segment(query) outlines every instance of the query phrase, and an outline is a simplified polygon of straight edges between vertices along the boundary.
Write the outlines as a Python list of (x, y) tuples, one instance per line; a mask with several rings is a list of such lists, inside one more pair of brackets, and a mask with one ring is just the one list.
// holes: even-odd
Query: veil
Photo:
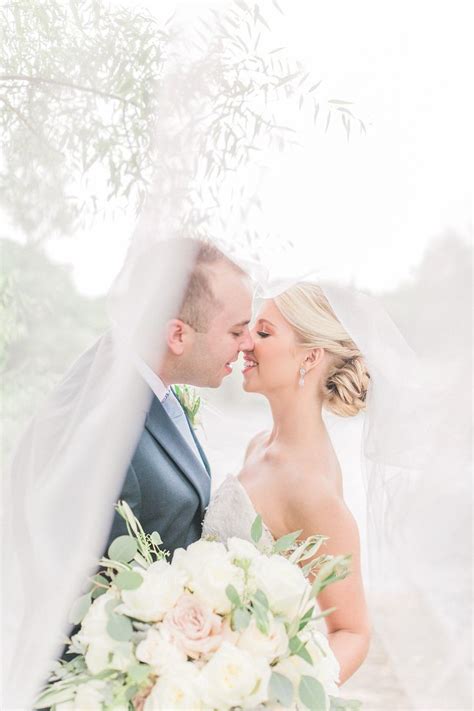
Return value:
[[(193, 53), (169, 48), (168, 69), (160, 82), (159, 97), (166, 109), (160, 117), (156, 141), (161, 158), (154, 189), (135, 230), (124, 265), (109, 294), (109, 331), (74, 364), (31, 422), (16, 451), (11, 470), (3, 479), (3, 579), (2, 583), (4, 707), (28, 709), (63, 644), (69, 610), (102, 551), (125, 472), (141, 431), (151, 396), (133, 366), (136, 352), (151, 354), (157, 363), (163, 351), (163, 326), (178, 308), (194, 258), (193, 249), (180, 237), (225, 232), (216, 204), (216, 191), (226, 167), (217, 146), (236, 144), (225, 156), (232, 174), (252, 153), (245, 134), (234, 136), (232, 119), (258, 132), (263, 124), (271, 135), (273, 120), (259, 122), (244, 113), (241, 104), (221, 102), (208, 86), (217, 69), (211, 61), (201, 63), (202, 75), (193, 68)], [(465, 540), (469, 501), (467, 444), (458, 437), (458, 399), (438, 384), (446, 381), (439, 369), (425, 368), (377, 300), (334, 283), (321, 283), (333, 309), (367, 359), (372, 381), (366, 415), (358, 417), (362, 430), (362, 467), (366, 485), (370, 600), (374, 626), (383, 639), (402, 684), (415, 708), (452, 708), (452, 699), (468, 698), (466, 667), (469, 649), (466, 620), (469, 592), (469, 548)], [(260, 295), (268, 299), (298, 280), (292, 275), (277, 283), (255, 262), (256, 242), (249, 234), (236, 250), (230, 239), (214, 242), (261, 281)], [(233, 466), (236, 435), (250, 429), (238, 410), (220, 423), (218, 447), (209, 436), (210, 449), (223, 449), (222, 466)], [(343, 419), (328, 418), (331, 435), (343, 441), (347, 436)], [(231, 60), (217, 68), (233, 91)], [(234, 80), (241, 94), (255, 69)], [(236, 232), (245, 230), (248, 214), (245, 210)], [(237, 201), (226, 187), (223, 204)], [(209, 408), (209, 418), (223, 419)], [(220, 27), (218, 41), (226, 41)], [(262, 81), (262, 95), (270, 89)]]

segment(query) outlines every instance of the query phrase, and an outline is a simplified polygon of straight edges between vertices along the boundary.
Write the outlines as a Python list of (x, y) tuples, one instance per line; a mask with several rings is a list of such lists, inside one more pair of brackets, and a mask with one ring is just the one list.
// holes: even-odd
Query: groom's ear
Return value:
[(179, 356), (184, 352), (185, 342), (188, 336), (189, 327), (181, 319), (172, 319), (167, 323), (166, 332), (166, 341), (168, 347), (173, 354)]
[(311, 349), (305, 357), (304, 366), (307, 372), (321, 363), (324, 357), (325, 352), (323, 348), (318, 347), (318, 348)]

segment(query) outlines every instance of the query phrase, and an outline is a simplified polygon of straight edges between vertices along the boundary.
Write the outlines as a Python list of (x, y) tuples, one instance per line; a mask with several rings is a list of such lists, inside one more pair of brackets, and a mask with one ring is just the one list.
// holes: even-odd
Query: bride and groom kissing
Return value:
[[(127, 501), (146, 533), (159, 532), (165, 549), (171, 553), (207, 535), (223, 541), (232, 536), (249, 538), (250, 526), (258, 511), (264, 523), (263, 542), (272, 543), (276, 538), (298, 529), (303, 537), (319, 533), (328, 537), (323, 552), (329, 555), (352, 554), (351, 575), (324, 590), (317, 599), (320, 609), (336, 608), (326, 619), (328, 641), (340, 665), (340, 683), (350, 677), (363, 661), (369, 648), (370, 628), (361, 575), (359, 534), (355, 521), (344, 501), (340, 466), (322, 417), (323, 406), (342, 416), (356, 415), (365, 405), (369, 376), (361, 353), (335, 315), (321, 288), (312, 282), (296, 284), (272, 299), (265, 299), (255, 321), (251, 324), (252, 282), (247, 274), (213, 245), (200, 242), (178, 314), (167, 321), (165, 352), (157, 363), (137, 357), (135, 366), (153, 394), (141, 435), (130, 462), (119, 498)], [(272, 431), (257, 433), (249, 443), (240, 473), (228, 476), (211, 498), (210, 466), (187, 415), (170, 385), (177, 382), (199, 387), (219, 387), (242, 351), (244, 357), (243, 390), (263, 394), (269, 402), (273, 419)], [(124, 521), (115, 513), (108, 541), (126, 533)]]

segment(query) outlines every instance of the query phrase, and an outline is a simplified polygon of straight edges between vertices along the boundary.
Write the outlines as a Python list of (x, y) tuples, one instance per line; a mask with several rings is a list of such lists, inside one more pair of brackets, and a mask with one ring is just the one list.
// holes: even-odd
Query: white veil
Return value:
[[(225, 229), (215, 196), (221, 169), (218, 146), (233, 141), (234, 120), (256, 131), (272, 133), (273, 116), (261, 123), (243, 112), (234, 95), (223, 105), (207, 86), (217, 69), (212, 62), (201, 63), (202, 75), (193, 73), (192, 55), (170, 56), (168, 71), (160, 86), (160, 97), (167, 110), (161, 113), (157, 140), (162, 160), (156, 187), (137, 228), (124, 267), (111, 292), (111, 330), (80, 361), (88, 366), (86, 381), (76, 364), (33, 421), (18, 449), (12, 471), (3, 481), (4, 546), (2, 600), (5, 619), (3, 627), (4, 707), (28, 709), (61, 646), (67, 612), (101, 551), (125, 471), (141, 430), (151, 394), (136, 375), (131, 355), (139, 348), (160, 357), (163, 325), (178, 306), (194, 254), (177, 238), (172, 249), (159, 250), (161, 240), (208, 231), (209, 224)], [(466, 482), (467, 444), (455, 436), (459, 421), (452, 396), (431, 384), (443, 375), (424, 368), (376, 300), (327, 283), (324, 290), (338, 317), (366, 356), (373, 382), (364, 423), (362, 454), (367, 485), (371, 607), (375, 625), (391, 655), (395, 669), (415, 708), (452, 708), (451, 699), (468, 698), (461, 688), (467, 684), (468, 628), (466, 624), (469, 563), (465, 536), (469, 497)], [(236, 149), (228, 158), (232, 172), (253, 153), (244, 133), (235, 137)], [(252, 68), (234, 80), (231, 55), (217, 68), (231, 84), (255, 76)], [(252, 263), (256, 247), (251, 237), (239, 250), (241, 263)], [(264, 285), (263, 294), (270, 297), (296, 280), (292, 277), (283, 285)], [(219, 28), (219, 43), (232, 36), (231, 16), (224, 36)], [(229, 202), (239, 202), (229, 189), (224, 195)], [(331, 420), (334, 431), (344, 423)], [(242, 223), (251, 222), (244, 208)]]

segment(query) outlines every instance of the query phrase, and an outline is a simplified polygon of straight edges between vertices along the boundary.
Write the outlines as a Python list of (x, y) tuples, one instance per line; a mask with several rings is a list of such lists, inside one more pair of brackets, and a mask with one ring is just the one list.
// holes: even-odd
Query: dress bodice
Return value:
[[(251, 528), (257, 514), (249, 496), (237, 477), (229, 474), (224, 481), (212, 496), (203, 521), (203, 536), (215, 539), (225, 543), (229, 537), (238, 537), (251, 542)], [(263, 532), (259, 544), (259, 548), (270, 551), (275, 541), (270, 531), (263, 523)]]

